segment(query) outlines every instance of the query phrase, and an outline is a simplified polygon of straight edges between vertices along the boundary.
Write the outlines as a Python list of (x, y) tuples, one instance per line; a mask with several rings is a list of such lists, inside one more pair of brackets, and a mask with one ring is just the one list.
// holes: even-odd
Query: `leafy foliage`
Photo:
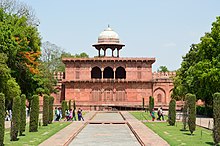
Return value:
[(31, 102), (30, 115), (30, 121), (29, 132), (36, 132), (38, 131), (38, 127), (39, 113), (39, 96), (37, 95), (33, 95)]
[(169, 72), (168, 68), (165, 66), (160, 66), (157, 70), (157, 72)]
[(12, 112), (13, 114), (11, 124), (11, 130), (10, 134), (11, 138), (11, 141), (16, 141), (18, 140), (17, 135), (18, 137), (18, 133), (20, 126), (20, 113), (21, 101), (19, 96), (15, 96), (17, 97), (14, 97), (13, 101)]
[(213, 117), (214, 122), (213, 133), (213, 138), (216, 146), (220, 141), (220, 93), (215, 93), (213, 97), (213, 112), (214, 116)]
[(49, 96), (49, 122), (47, 123), (51, 124), (53, 120), (53, 109), (54, 97), (53, 96)]
[(154, 99), (151, 95), (150, 97), (149, 102), (149, 110), (151, 113), (154, 108)]
[(5, 97), (3, 93), (0, 93), (0, 145), (2, 146), (4, 141), (4, 137), (5, 127)]
[(188, 109), (188, 116), (189, 114), (188, 119), (188, 121), (189, 129), (192, 135), (195, 130), (196, 126), (196, 96), (192, 94), (188, 93), (187, 95), (186, 93), (186, 97)]
[(25, 16), (20, 16), (14, 15), (10, 13), (6, 13), (6, 11), (0, 8), (0, 19), (1, 17), (0, 24), (0, 53), (4, 53), (7, 57), (7, 66), (9, 66), (11, 70), (11, 76), (15, 78), (17, 83), (20, 87), (21, 91), (29, 97), (35, 93), (37, 86), (36, 81), (33, 77), (39, 73), (38, 66), (39, 66), (40, 48), (39, 46), (41, 45), (39, 34), (36, 27), (28, 24), (27, 19)]
[(183, 61), (181, 65), (181, 68), (177, 71), (177, 75), (174, 81), (174, 85), (173, 96), (177, 97), (184, 98), (184, 94), (188, 93), (192, 93), (196, 95), (197, 99), (201, 99), (206, 102), (206, 106), (212, 106), (212, 95), (216, 92), (220, 91), (220, 81), (219, 83), (220, 75), (220, 17), (217, 17), (215, 22), (213, 22), (211, 30), (211, 32), (207, 33), (200, 39), (201, 41), (200, 43), (192, 45), (189, 52), (183, 57)]
[(43, 126), (47, 126), (49, 121), (49, 96), (48, 95), (44, 95), (43, 100)]
[(20, 113), (20, 133), (19, 131), (20, 135), (19, 133), (20, 136), (24, 134), (22, 133), (25, 132), (26, 122), (26, 97), (24, 93), (23, 95), (22, 93), (21, 97), (20, 101), (21, 99)]
[(170, 103), (169, 104), (168, 119), (169, 125), (174, 126), (176, 121), (176, 100), (175, 99), (171, 99)]

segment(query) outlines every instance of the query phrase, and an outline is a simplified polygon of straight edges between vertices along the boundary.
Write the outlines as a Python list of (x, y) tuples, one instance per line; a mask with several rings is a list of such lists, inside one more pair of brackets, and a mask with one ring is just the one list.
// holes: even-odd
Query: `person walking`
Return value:
[(78, 120), (81, 121), (81, 120), (84, 121), (84, 119), (82, 115), (82, 111), (79, 107), (77, 114), (78, 114)]

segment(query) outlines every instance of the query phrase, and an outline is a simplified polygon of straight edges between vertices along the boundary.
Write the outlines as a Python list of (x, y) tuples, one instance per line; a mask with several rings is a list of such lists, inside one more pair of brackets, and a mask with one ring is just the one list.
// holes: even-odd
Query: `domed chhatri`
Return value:
[(109, 27), (102, 32), (100, 34), (98, 38), (98, 43), (119, 43), (119, 38), (118, 34)]
[(111, 49), (112, 51), (112, 56), (110, 57), (115, 57), (114, 55), (114, 51), (117, 50), (117, 57), (119, 57), (119, 50), (123, 48), (122, 47), (126, 46), (125, 45), (121, 43), (120, 44), (119, 35), (108, 26), (109, 27), (105, 29), (105, 30), (101, 32), (98, 38), (98, 43), (94, 44), (93, 47), (95, 47), (98, 51), (98, 56), (101, 57), (100, 52), (102, 49), (104, 52), (103, 58), (104, 57), (106, 57), (106, 51), (107, 49)]

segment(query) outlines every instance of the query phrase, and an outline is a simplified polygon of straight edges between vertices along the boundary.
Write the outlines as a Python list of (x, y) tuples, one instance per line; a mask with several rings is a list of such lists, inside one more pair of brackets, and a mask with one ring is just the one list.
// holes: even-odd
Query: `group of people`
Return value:
[[(64, 121), (73, 121), (75, 120), (76, 122), (76, 117), (75, 110), (70, 109), (66, 109), (65, 112), (65, 116)], [(60, 121), (62, 118), (62, 110), (61, 108), (57, 108), (56, 106), (55, 111), (55, 121)], [(77, 112), (78, 120), (78, 121), (82, 121), (80, 120), (84, 121), (84, 119), (82, 115), (82, 109), (79, 108)]]
[[(161, 121), (161, 117), (164, 122), (164, 115), (162, 107), (160, 107), (159, 109), (158, 107), (157, 116), (158, 116), (157, 120)], [(156, 118), (154, 109), (152, 109), (151, 114), (150, 112), (152, 119), (153, 122), (155, 119)]]

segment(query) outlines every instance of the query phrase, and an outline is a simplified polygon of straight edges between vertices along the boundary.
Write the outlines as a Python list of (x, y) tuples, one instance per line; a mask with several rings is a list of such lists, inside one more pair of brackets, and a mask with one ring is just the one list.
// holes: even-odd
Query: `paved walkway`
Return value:
[(170, 145), (142, 123), (135, 118), (128, 112), (121, 112), (121, 117), (119, 113), (115, 113), (89, 112), (84, 117), (85, 121), (73, 122), (68, 126), (57, 133), (39, 145), (42, 146), (63, 146), (72, 145), (91, 146), (96, 145), (94, 146), (105, 145), (134, 146), (138, 145), (155, 146), (166, 146)]
[(61, 146), (68, 145), (72, 140), (82, 129), (83, 128), (87, 125), (87, 121), (88, 121), (93, 118), (93, 117), (95, 114), (95, 112), (91, 112), (87, 113), (84, 117), (84, 120), (86, 121), (75, 121), (73, 122), (69, 125), (51, 137), (39, 145), (42, 146)]

